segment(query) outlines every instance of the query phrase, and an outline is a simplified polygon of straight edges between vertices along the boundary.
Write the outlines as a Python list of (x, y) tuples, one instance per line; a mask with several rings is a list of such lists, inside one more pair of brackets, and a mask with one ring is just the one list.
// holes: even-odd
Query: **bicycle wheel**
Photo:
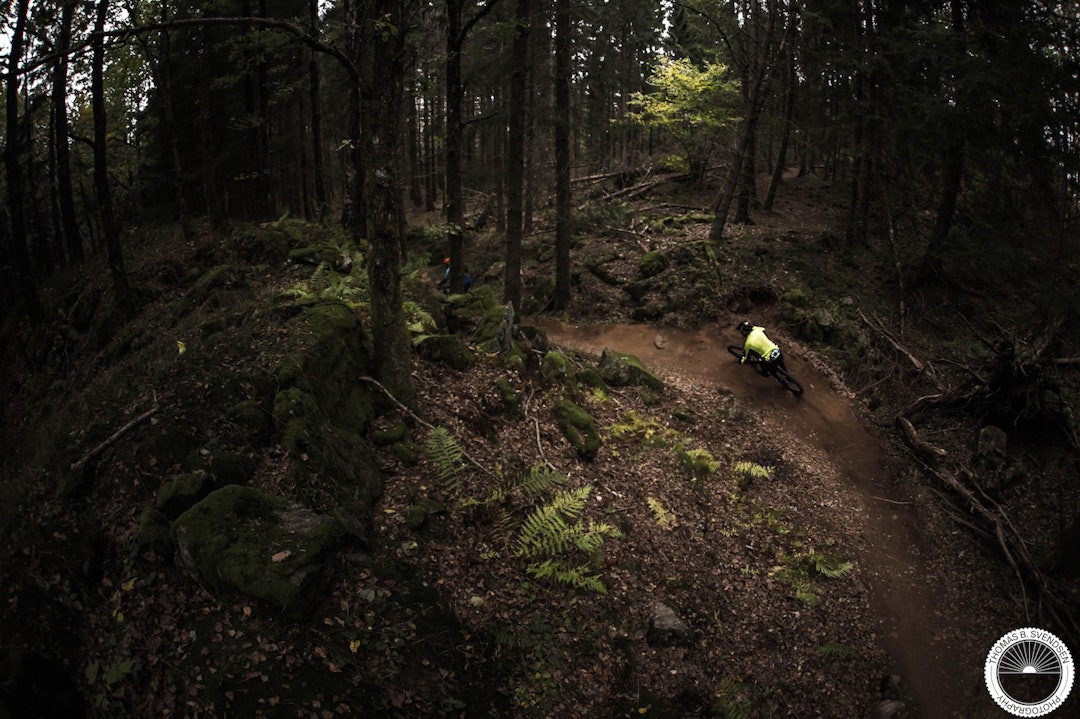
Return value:
[(773, 374), (779, 383), (786, 389), (790, 391), (796, 396), (801, 396), (804, 391), (802, 385), (791, 375), (785, 370), (779, 367), (775, 367)]

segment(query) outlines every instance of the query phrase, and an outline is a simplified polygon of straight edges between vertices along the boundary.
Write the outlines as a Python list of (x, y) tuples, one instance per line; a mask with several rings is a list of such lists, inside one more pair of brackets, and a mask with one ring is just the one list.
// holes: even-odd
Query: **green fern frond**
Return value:
[(538, 579), (549, 579), (579, 589), (586, 589), (603, 594), (607, 593), (606, 587), (595, 575), (589, 574), (587, 566), (567, 567), (560, 560), (549, 559), (526, 566), (526, 572)]
[(718, 471), (720, 467), (719, 463), (709, 451), (701, 448), (695, 448), (696, 449), (683, 450), (678, 453), (679, 458), (695, 477), (702, 478)]
[(735, 463), (733, 469), (736, 474), (751, 479), (766, 479), (770, 477), (774, 468), (760, 465), (749, 461), (740, 461)]
[(858, 657), (858, 653), (854, 650), (842, 644), (834, 642), (829, 642), (817, 648), (818, 654), (827, 657), (837, 659), (852, 659)]
[(676, 516), (665, 508), (660, 501), (651, 496), (646, 499), (648, 505), (652, 511), (655, 519), (662, 529), (670, 530), (676, 526), (677, 522)]
[(801, 579), (796, 579), (791, 582), (795, 598), (814, 608), (819, 602), (815, 586), (809, 580)]
[(813, 565), (817, 572), (828, 578), (841, 578), (851, 573), (853, 569), (853, 563), (849, 561), (845, 561), (819, 554), (813, 554), (812, 559)]
[(537, 464), (530, 468), (528, 473), (520, 477), (514, 484), (513, 489), (516, 493), (525, 498), (533, 498), (568, 481), (566, 475), (551, 468), (545, 464)]
[(436, 427), (429, 433), (424, 446), (424, 454), (435, 467), (439, 481), (443, 483), (456, 493), (459, 488), (455, 480), (460, 467), (463, 454), (463, 449), (455, 437), (445, 427)]
[(406, 318), (407, 329), (413, 334), (429, 333), (436, 328), (436, 323), (432, 315), (425, 309), (413, 300), (407, 300), (403, 302), (402, 308)]
[[(524, 557), (557, 556), (567, 551), (572, 545), (575, 539), (571, 525), (567, 524), (559, 507), (552, 503), (537, 508), (525, 519), (519, 536), (517, 554)], [(565, 496), (569, 493), (561, 493), (555, 499)]]

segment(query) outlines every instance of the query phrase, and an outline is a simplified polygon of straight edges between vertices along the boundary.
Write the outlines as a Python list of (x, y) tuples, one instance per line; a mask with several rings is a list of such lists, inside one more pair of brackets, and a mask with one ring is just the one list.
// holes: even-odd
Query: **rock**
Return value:
[(647, 633), (647, 639), (650, 646), (671, 646), (688, 644), (690, 640), (690, 629), (678, 616), (673, 609), (662, 602), (657, 602), (653, 605)]
[(601, 375), (607, 384), (614, 386), (644, 386), (654, 390), (659, 391), (663, 389), (663, 382), (656, 375), (646, 368), (636, 356), (628, 354), (620, 353), (610, 348), (606, 348), (601, 355), (598, 366)]
[(155, 504), (158, 510), (168, 518), (173, 519), (179, 516), (205, 497), (212, 489), (212, 482), (206, 472), (200, 470), (195, 472), (182, 474), (164, 483), (159, 489), (156, 495)]
[(423, 338), (416, 346), (417, 353), (427, 360), (443, 364), (458, 371), (466, 371), (475, 364), (476, 359), (474, 355), (466, 346), (464, 341), (460, 335), (454, 334), (452, 335), (433, 335)]
[(560, 429), (582, 459), (589, 460), (594, 459), (599, 449), (601, 442), (597, 427), (594, 420), (586, 411), (576, 404), (568, 400), (561, 400), (555, 404), (554, 410), (557, 423)]
[(309, 613), (323, 586), (327, 560), (345, 535), (344, 527), (338, 520), (253, 488), (229, 485), (213, 492), (173, 522), (170, 533), (176, 548), (177, 563), (203, 586), (217, 594), (235, 592), (266, 603), (287, 617), (300, 620)]
[(659, 251), (651, 251), (642, 256), (638, 264), (639, 272), (643, 278), (651, 278), (669, 267), (669, 263), (665, 255)]
[(540, 369), (543, 376), (559, 381), (566, 378), (573, 368), (569, 360), (565, 354), (555, 350), (551, 350), (546, 353), (542, 361)]

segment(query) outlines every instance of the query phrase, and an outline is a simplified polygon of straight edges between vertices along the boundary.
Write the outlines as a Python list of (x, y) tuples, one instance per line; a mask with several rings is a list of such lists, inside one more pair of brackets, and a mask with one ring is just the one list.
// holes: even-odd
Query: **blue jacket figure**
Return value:
[[(438, 286), (443, 292), (449, 292), (450, 268), (450, 258), (448, 257), (444, 259), (444, 264), (446, 267), (444, 274), (441, 280), (439, 281)], [(473, 283), (473, 279), (466, 266), (465, 272), (464, 285), (464, 291), (468, 293)]]

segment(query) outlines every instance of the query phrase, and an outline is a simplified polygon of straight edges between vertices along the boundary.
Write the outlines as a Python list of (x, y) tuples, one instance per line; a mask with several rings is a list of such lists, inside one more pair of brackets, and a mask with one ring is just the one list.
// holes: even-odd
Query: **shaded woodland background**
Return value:
[[(1073, 247), (1077, 163), (1076, 6), (1066, 2), (632, 2), (406, 2), (49, 2), (20, 1), (6, 9), (3, 266), (5, 315), (42, 321), (41, 280), (96, 253), (110, 253), (118, 308), (138, 304), (125, 280), (120, 238), (125, 228), (146, 222), (207, 220), (216, 228), (238, 220), (273, 220), (285, 215), (344, 224), (373, 245), (373, 258), (400, 242), (409, 208), (442, 209), (457, 287), (463, 278), (462, 234), (469, 224), (494, 223), (505, 230), (509, 267), (537, 212), (557, 212), (560, 248), (572, 233), (574, 184), (604, 173), (621, 173), (631, 185), (647, 167), (689, 170), (717, 187), (712, 241), (721, 243), (726, 222), (749, 222), (760, 205), (768, 210), (775, 189), (756, 186), (759, 173), (771, 173), (775, 184), (787, 164), (849, 185), (847, 244), (864, 243), (871, 232), (890, 237), (909, 281), (933, 280), (954, 242), (971, 237), (991, 250), (1036, 242), (1046, 248), (1046, 269), (1063, 270)], [(720, 66), (739, 94), (722, 122), (678, 153), (670, 122), (629, 119), (636, 93), (654, 92), (650, 79), (662, 57)], [(567, 252), (559, 251), (556, 306), (568, 302)], [(510, 271), (506, 292), (511, 301), (519, 291)]]
[[(938, 2), (729, 0), (579, 3), (566, 0), (299, 2), (33, 2), (17, 0), (4, 6), (3, 215), (0, 219), (0, 356), (13, 358), (0, 390), (5, 405), (28, 375), (38, 384), (21, 399), (48, 413), (53, 380), (108, 343), (158, 298), (127, 268), (150, 251), (145, 232), (177, 230), (177, 256), (197, 264), (206, 245), (251, 226), (339, 226), (363, 253), (375, 379), (408, 407), (419, 402), (402, 280), (412, 251), (451, 257), (451, 287), (460, 291), (479, 236), (495, 237), (503, 268), (495, 279), (501, 301), (524, 313), (573, 307), (575, 260), (584, 244), (604, 241), (590, 230), (620, 228), (623, 205), (662, 184), (684, 188), (685, 207), (666, 194), (664, 212), (684, 212), (709, 226), (699, 245), (711, 271), (730, 269), (719, 257), (770, 212), (783, 179), (818, 180), (831, 191), (821, 195), (844, 217), (843, 232), (820, 237), (827, 258), (805, 274), (869, 274), (869, 265), (888, 267), (889, 317), (867, 314), (853, 321), (872, 344), (838, 342), (830, 351), (872, 409), (888, 405), (913, 451), (952, 493), (956, 516), (990, 545), (1000, 545), (1024, 587), (1072, 632), (1066, 591), (1039, 594), (1042, 558), (1025, 556), (1024, 541), (997, 504), (979, 491), (978, 469), (942, 462), (941, 437), (957, 426), (995, 424), (1035, 442), (1050, 437), (1069, 458), (1076, 447), (1076, 387), (1058, 378), (1077, 364), (1077, 190), (1080, 168), (1080, 22), (1075, 2)], [(546, 232), (554, 249), (549, 290), (538, 304), (522, 292), (522, 242)], [(1054, 568), (1071, 577), (1080, 506), (1062, 506), (1042, 526), (1062, 531)], [(4, 486), (0, 526), (9, 531), (24, 520), (11, 507), (42, 492), (22, 477)], [(111, 274), (107, 294), (84, 293), (78, 274), (104, 258)], [(23, 420), (5, 411), (4, 439), (19, 439)], [(766, 287), (775, 243), (757, 253)], [(954, 375), (942, 382), (926, 358), (931, 354)], [(25, 470), (10, 456), (1, 464), (6, 474)], [(157, 273), (183, 279), (187, 266)]]

